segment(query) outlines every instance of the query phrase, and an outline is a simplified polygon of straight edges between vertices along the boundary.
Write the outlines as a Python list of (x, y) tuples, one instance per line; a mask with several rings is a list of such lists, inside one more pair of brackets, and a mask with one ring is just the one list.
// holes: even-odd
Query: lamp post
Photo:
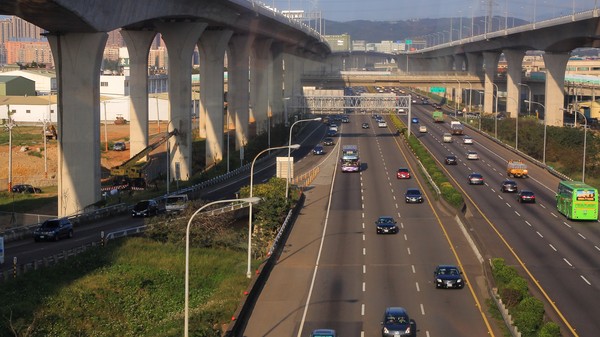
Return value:
[[(513, 100), (517, 105), (516, 119), (515, 136), (515, 150), (518, 150), (518, 133), (519, 115), (518, 111), (520, 106), (519, 102), (512, 98), (507, 96), (506, 98), (509, 99)], [(497, 121), (496, 122), (497, 124)]]
[(185, 264), (185, 291), (184, 326), (184, 336), (188, 337), (189, 323), (189, 259), (190, 241), (189, 243), (190, 230), (192, 221), (196, 215), (206, 208), (213, 205), (221, 203), (242, 202), (247, 202), (251, 205), (256, 202), (260, 202), (260, 198), (256, 197), (257, 198), (245, 198), (237, 199), (219, 200), (208, 203), (202, 206), (197, 210), (193, 213), (188, 222), (186, 232), (186, 241)]
[[(455, 93), (455, 118), (457, 118), (457, 114), (459, 106), (458, 103), (458, 95), (461, 94), (461, 85), (459, 80), (457, 79), (453, 79), (458, 82), (458, 93)], [(466, 113), (465, 115), (465, 121), (466, 119)]]
[[(301, 122), (320, 121), (322, 120), (321, 116), (316, 118), (310, 119), (305, 119), (299, 120), (295, 122), (290, 126), (289, 137), (288, 146), (287, 165), (286, 186), (286, 190), (285, 197), (287, 201), (289, 194), (289, 186), (291, 171), (291, 164), (290, 162), (291, 150), (292, 130), (295, 125)], [(291, 160), (292, 163), (294, 161), (292, 160)]]
[(498, 99), (499, 91), (498, 87), (495, 83), (491, 82), (491, 84), (495, 87), (496, 91), (496, 95), (495, 108), (496, 112), (495, 119), (495, 138), (498, 139), (497, 133), (497, 129), (498, 111)]
[(527, 87), (529, 92), (528, 107), (528, 115), (530, 115), (531, 110), (532, 96), (532, 92), (530, 86), (526, 84), (522, 83), (518, 83), (518, 85)]
[[(168, 195), (170, 191), (170, 173), (171, 169), (170, 162), (170, 141), (171, 140), (167, 139), (166, 150), (167, 160), (166, 181), (166, 194)], [(169, 120), (169, 121), (166, 128), (167, 134), (166, 138), (167, 136), (168, 138), (169, 130), (169, 125), (172, 125), (172, 120)]]
[[(276, 150), (285, 148), (296, 149), (300, 148), (300, 144), (294, 144), (292, 145), (282, 146), (264, 149), (256, 155), (251, 164), (250, 177), (250, 186), (249, 197), (252, 198), (253, 196), (253, 171), (254, 165), (258, 157), (262, 154), (268, 151)], [(251, 278), (251, 252), (252, 248), (251, 244), (252, 234), (252, 203), (249, 206), (249, 212), (248, 235), (248, 253), (247, 278)]]
[[(576, 110), (571, 110), (574, 112), (575, 116), (575, 123), (576, 123), (578, 116), (578, 114), (582, 116), (584, 120), (584, 142), (583, 147), (582, 178), (582, 182), (585, 182), (585, 172), (586, 154), (587, 134), (587, 120), (586, 116), (582, 113)], [(569, 110), (560, 108), (562, 109), (561, 110), (570, 112)]]
[(9, 105), (7, 103), (7, 111), (8, 123), (5, 124), (5, 126), (9, 131), (9, 137), (8, 160), (8, 179), (7, 183), (8, 187), (8, 192), (12, 192), (12, 130), (16, 125), (13, 121), (11, 117), (11, 114)]
[(547, 129), (547, 120), (545, 112), (545, 107), (543, 104), (526, 100), (525, 102), (529, 104), (533, 103), (534, 104), (540, 105), (543, 108), (544, 112), (544, 126), (543, 145), (543, 154), (542, 161), (545, 166), (546, 164), (546, 149)]

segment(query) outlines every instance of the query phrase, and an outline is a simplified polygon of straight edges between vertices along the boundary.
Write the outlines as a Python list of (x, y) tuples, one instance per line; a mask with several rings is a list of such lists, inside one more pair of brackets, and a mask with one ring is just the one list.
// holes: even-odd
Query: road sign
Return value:
[(430, 92), (433, 93), (444, 93), (445, 91), (445, 87), (430, 87)]
[(405, 44), (410, 45), (414, 42), (411, 40), (405, 40)]

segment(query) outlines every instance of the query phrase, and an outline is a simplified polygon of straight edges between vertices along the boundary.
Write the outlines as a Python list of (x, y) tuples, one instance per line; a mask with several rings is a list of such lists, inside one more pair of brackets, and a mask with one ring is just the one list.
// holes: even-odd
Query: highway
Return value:
[[(435, 289), (433, 282), (433, 270), (437, 264), (461, 264), (464, 268), (468, 279), (481, 279), (481, 268), (472, 251), (457, 232), (455, 224), (451, 230), (458, 241), (451, 243), (443, 231), (452, 218), (436, 209), (430, 202), (433, 197), (428, 193), (424, 204), (405, 204), (404, 193), (407, 187), (418, 187), (425, 192), (425, 184), (418, 179), (396, 180), (397, 167), (409, 167), (413, 173), (417, 171), (414, 161), (406, 155), (406, 150), (388, 128), (379, 128), (369, 116), (352, 115), (350, 124), (343, 124), (337, 150), (329, 157), (323, 157), (324, 163), (314, 163), (330, 168), (332, 176), (316, 183), (327, 193), (316, 198), (328, 206), (320, 216), (309, 207), (304, 214), (320, 218), (319, 222), (297, 223), (288, 241), (289, 249), (283, 254), (256, 306), (244, 333), (246, 337), (261, 336), (306, 336), (316, 328), (333, 328), (342, 336), (373, 336), (381, 334), (381, 322), (384, 309), (389, 306), (402, 306), (407, 309), (418, 330), (418, 334), (423, 336), (466, 335), (481, 336), (494, 334), (484, 313), (479, 310), (479, 286), (468, 283), (464, 289)], [(340, 145), (358, 144), (363, 168), (362, 173), (342, 173), (337, 165)], [(379, 215), (391, 215), (397, 220), (401, 231), (397, 234), (376, 235), (374, 222)], [(370, 122), (371, 128), (361, 129), (362, 122)], [(453, 249), (454, 245), (461, 248), (460, 254)]]
[[(555, 191), (560, 179), (533, 163), (527, 161), (530, 177), (525, 179), (514, 178), (519, 188), (535, 191), (537, 204), (519, 204), (514, 194), (500, 192), (500, 183), (507, 178), (505, 169), (508, 160), (520, 158), (515, 153), (473, 130), (465, 128), (465, 133), (473, 137), (475, 141), (473, 145), (462, 144), (462, 137), (454, 137), (454, 143), (442, 143), (441, 134), (449, 131), (449, 122), (433, 124), (430, 106), (413, 106), (413, 112), (428, 129), (428, 134), (419, 134), (417, 126), (413, 124), (412, 130), (441, 163), (447, 154), (455, 154), (459, 160), (458, 166), (444, 166), (446, 172), (463, 192), (469, 206), (467, 214), (473, 235), (482, 247), (485, 258), (504, 257), (508, 263), (516, 266), (522, 276), (530, 276), (530, 290), (540, 299), (546, 298), (548, 303), (554, 303), (554, 307), (546, 304), (546, 310), (555, 322), (561, 324), (563, 335), (595, 336), (600, 327), (600, 323), (597, 319), (600, 276), (598, 261), (600, 254), (600, 230), (597, 222), (577, 222), (568, 220), (556, 210)], [(485, 185), (467, 185), (467, 175), (472, 172), (482, 173), (485, 179)], [(480, 160), (466, 160), (466, 150), (476, 150), (480, 156)]]

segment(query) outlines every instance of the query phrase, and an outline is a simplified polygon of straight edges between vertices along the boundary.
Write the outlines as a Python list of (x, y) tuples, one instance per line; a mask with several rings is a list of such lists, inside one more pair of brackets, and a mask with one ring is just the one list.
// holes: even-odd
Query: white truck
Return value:
[(450, 130), (451, 128), (451, 133), (454, 135), (462, 135), (463, 133), (463, 125), (458, 121), (451, 121)]
[(165, 211), (168, 213), (180, 212), (184, 211), (189, 203), (189, 200), (187, 195), (183, 194), (179, 194), (177, 195), (170, 195), (165, 198)]

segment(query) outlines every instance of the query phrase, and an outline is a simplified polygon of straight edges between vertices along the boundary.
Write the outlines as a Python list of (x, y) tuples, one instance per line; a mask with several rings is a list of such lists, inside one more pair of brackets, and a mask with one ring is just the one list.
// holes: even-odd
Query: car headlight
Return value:
[(442, 280), (438, 278), (437, 277), (436, 282), (441, 283), (442, 281)]
[(383, 331), (384, 333), (388, 334), (389, 332), (389, 330), (385, 327), (384, 326)]
[(461, 283), (462, 281), (462, 279), (458, 279), (457, 282), (457, 283)]
[(406, 334), (410, 334), (411, 333), (411, 329), (410, 326), (406, 328), (405, 332)]

